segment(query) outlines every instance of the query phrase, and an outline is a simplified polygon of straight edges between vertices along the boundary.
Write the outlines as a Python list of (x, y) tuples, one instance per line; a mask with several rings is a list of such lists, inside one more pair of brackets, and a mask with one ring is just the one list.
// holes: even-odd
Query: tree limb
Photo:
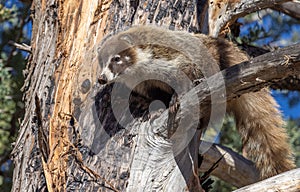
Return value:
[(300, 188), (300, 168), (292, 170), (280, 174), (262, 181), (239, 189), (234, 191), (235, 192), (259, 192), (263, 191), (274, 192), (278, 191), (293, 192), (298, 192)]
[(13, 46), (14, 46), (19, 49), (27, 52), (31, 53), (31, 46), (28, 45), (24, 43), (20, 44), (10, 40), (8, 43)]
[(209, 7), (209, 18), (210, 22), (209, 31), (211, 36), (216, 37), (217, 37), (222, 28), (224, 28), (226, 24), (228, 26), (232, 24), (237, 18), (242, 17), (248, 14), (262, 9), (271, 7), (275, 7), (282, 3), (289, 1), (290, 0), (264, 0), (266, 1), (256, 0), (250, 1), (246, 0), (242, 0), (240, 1), (233, 1), (229, 2), (225, 1), (212, 1)]
[(203, 161), (199, 169), (200, 172), (204, 172), (208, 170), (222, 155), (224, 155), (222, 160), (218, 163), (218, 167), (212, 172), (212, 174), (225, 181), (237, 187), (241, 187), (247, 185), (257, 182), (259, 179), (259, 174), (255, 167), (253, 162), (247, 159), (235, 152), (229, 148), (216, 144), (212, 144), (202, 141), (201, 145), (211, 145), (208, 151), (203, 154), (201, 154), (201, 146), (199, 149), (199, 153), (203, 156)]
[[(250, 92), (254, 92), (259, 90), (264, 87), (268, 86), (285, 78), (292, 75), (298, 74), (300, 70), (300, 43), (295, 45), (291, 46), (274, 51), (257, 57), (247, 62), (242, 63), (238, 65), (233, 66), (222, 71), (222, 72), (226, 86), (226, 95), (220, 95), (218, 99), (219, 103), (225, 102), (246, 93)], [(194, 88), (200, 100), (201, 104), (210, 103), (210, 95), (213, 94), (218, 93), (219, 90), (223, 89), (224, 84), (220, 81), (220, 77), (218, 74), (206, 79), (211, 83), (210, 88), (204, 83), (200, 83), (197, 87)], [(197, 101), (189, 101), (189, 98), (192, 92), (188, 92), (183, 98), (181, 105), (190, 109), (197, 107)], [(179, 118), (184, 117), (184, 113), (187, 110), (183, 110), (177, 113)], [(201, 112), (203, 113), (207, 108), (202, 108)], [(204, 113), (200, 115), (203, 117)]]
[[(300, 91), (300, 75), (298, 74), (290, 76), (289, 76), (281, 81), (279, 81), (269, 86), (273, 89), (286, 90), (291, 90)], [(270, 49), (272, 48), (266, 47), (263, 48), (245, 44), (242, 44), (242, 50), (246, 51), (248, 55), (249, 55), (252, 57), (256, 57), (269, 52), (273, 50)]]
[(296, 19), (300, 20), (300, 11), (299, 13), (300, 7), (300, 2), (295, 0), (293, 1), (284, 3), (277, 6), (274, 6), (272, 9), (282, 12)]

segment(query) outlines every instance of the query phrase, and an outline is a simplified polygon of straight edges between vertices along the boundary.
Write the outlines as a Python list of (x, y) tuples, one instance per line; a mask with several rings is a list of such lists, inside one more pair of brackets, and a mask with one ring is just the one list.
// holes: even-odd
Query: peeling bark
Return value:
[[(197, 162), (199, 139), (199, 131), (190, 141), (187, 148), (176, 159), (170, 151), (170, 142), (166, 139), (164, 125), (167, 115), (164, 113), (151, 122), (154, 126), (140, 118), (126, 124), (125, 128), (120, 126), (114, 117), (109, 102), (109, 87), (97, 87), (96, 80), (100, 67), (97, 61), (97, 48), (101, 40), (108, 34), (135, 24), (148, 24), (153, 23), (174, 29), (205, 32), (208, 24), (207, 11), (209, 5), (202, 1), (195, 5), (193, 1), (138, 1), (130, 1), (94, 0), (88, 1), (34, 0), (32, 4), (33, 28), (31, 46), (31, 57), (26, 70), (28, 71), (24, 87), (24, 95), (26, 112), (16, 144), (12, 155), (15, 165), (12, 191), (116, 191), (134, 189), (138, 184), (150, 190), (157, 189), (174, 189), (179, 191), (192, 190), (201, 190), (197, 176), (192, 168), (197, 168)], [(299, 69), (299, 47), (294, 46), (291, 50), (287, 49), (283, 54), (263, 56), (254, 61), (261, 64), (251, 68), (246, 65), (240, 65), (230, 69), (233, 75), (227, 77), (230, 86), (228, 98), (232, 98), (236, 95), (259, 89), (273, 81), (278, 81), (287, 75), (295, 74)], [(97, 123), (101, 123), (106, 134), (102, 134)], [(239, 77), (250, 83), (240, 84)], [(196, 90), (201, 94), (203, 83)], [(273, 75), (264, 76), (266, 70)], [(209, 96), (204, 93), (204, 103)], [(179, 116), (183, 118), (185, 114), (180, 111)], [(221, 27), (218, 27), (213, 31), (217, 32)], [(262, 67), (267, 61), (271, 63)]]

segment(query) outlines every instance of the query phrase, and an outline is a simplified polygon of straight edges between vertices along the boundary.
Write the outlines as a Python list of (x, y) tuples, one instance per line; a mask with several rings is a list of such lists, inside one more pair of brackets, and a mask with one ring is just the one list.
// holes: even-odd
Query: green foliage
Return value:
[(240, 137), (236, 128), (236, 126), (234, 118), (231, 116), (227, 116), (225, 120), (221, 131), (220, 143), (224, 144), (228, 147), (237, 152), (241, 154), (242, 147), (242, 143)]
[(286, 128), (288, 133), (290, 137), (289, 142), (290, 140), (290, 143), (293, 148), (294, 153), (295, 155), (295, 159), (297, 167), (300, 167), (300, 133), (299, 124), (297, 124), (297, 122), (293, 120), (289, 120), (287, 123)]
[[(236, 129), (234, 118), (231, 116), (227, 116), (224, 122), (221, 132), (220, 138), (220, 142), (221, 144), (226, 146), (241, 154), (242, 146), (241, 140), (239, 135)], [(236, 189), (236, 187), (232, 186), (232, 185), (221, 180), (216, 177), (212, 177), (213, 181), (214, 180), (212, 192), (227, 192), (232, 191)]]
[(214, 181), (213, 185), (211, 186), (213, 187), (211, 191), (209, 192), (229, 192), (237, 189), (237, 188), (228, 183), (225, 182), (217, 178), (218, 177), (211, 176), (211, 177)]
[(0, 4), (0, 23), (7, 22), (5, 21), (10, 21), (12, 19), (16, 18), (16, 13), (17, 7), (15, 5), (11, 8), (8, 8), (3, 5), (4, 4)]
[(11, 99), (12, 88), (10, 86), (12, 82), (11, 80), (11, 76), (8, 69), (3, 66), (3, 60), (0, 60), (0, 154), (3, 154), (9, 141), (8, 140), (9, 133), (8, 131), (10, 128), (10, 123), (11, 117), (14, 111), (15, 105), (15, 104)]

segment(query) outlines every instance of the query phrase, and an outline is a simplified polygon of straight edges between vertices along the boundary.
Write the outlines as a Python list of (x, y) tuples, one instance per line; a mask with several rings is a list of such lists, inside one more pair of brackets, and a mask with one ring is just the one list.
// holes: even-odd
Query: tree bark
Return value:
[[(120, 30), (135, 24), (152, 24), (163, 25), (171, 29), (204, 32), (214, 24), (213, 20), (206, 21), (207, 12), (210, 5), (205, 1), (198, 1), (197, 7), (192, 1), (128, 1), (97, 0), (85, 1), (70, 0), (66, 1), (53, 0), (45, 1), (34, 0), (32, 4), (32, 15), (33, 23), (31, 47), (31, 57), (27, 66), (26, 80), (24, 85), (25, 115), (17, 141), (12, 155), (15, 165), (12, 191), (126, 191), (143, 190), (196, 191), (201, 191), (196, 172), (200, 131), (197, 131), (186, 147), (178, 156), (174, 158), (171, 142), (165, 138), (166, 129), (163, 125), (166, 121), (167, 113), (163, 113), (157, 118), (146, 121), (136, 119), (126, 124), (125, 128), (120, 126), (114, 117), (110, 105), (109, 93), (112, 87), (99, 87), (96, 83), (96, 77), (100, 70), (97, 60), (97, 49), (104, 36), (114, 31)], [(248, 72), (249, 76), (238, 76), (240, 66), (232, 68), (233, 76), (228, 76), (228, 83), (232, 86), (228, 94), (228, 98), (234, 98), (234, 93), (240, 94), (259, 89), (275, 80), (279, 80), (287, 75), (299, 72), (299, 46), (294, 49), (272, 57), (271, 64), (264, 67), (258, 65), (251, 68), (240, 68)], [(216, 25), (212, 33), (217, 34), (225, 23), (226, 19)], [(208, 95), (200, 92), (202, 84), (195, 89), (203, 96), (203, 102), (207, 101)], [(185, 108), (177, 114), (181, 117), (185, 117), (189, 110)], [(237, 79), (242, 77), (251, 83), (241, 85)], [(255, 62), (263, 64), (269, 57), (261, 57)], [(262, 73), (266, 70), (275, 72), (267, 76)], [(271, 5), (274, 1), (267, 1)], [(240, 85), (240, 89), (233, 88)], [(271, 65), (279, 63), (283, 65)], [(224, 97), (221, 102), (225, 102)], [(276, 71), (275, 66), (280, 72)]]
[(291, 170), (280, 174), (257, 183), (239, 189), (234, 191), (235, 192), (257, 192), (266, 191), (271, 192), (282, 191), (295, 192), (299, 191), (300, 185), (300, 170), (299, 168), (297, 169)]
[(274, 6), (273, 9), (280, 11), (296, 19), (300, 20), (300, 15), (299, 11), (300, 7), (300, 2), (296, 0), (293, 1), (284, 3), (277, 6)]
[[(220, 145), (206, 143), (204, 144), (210, 146), (209, 150), (203, 154), (203, 161), (199, 169), (200, 172), (204, 172), (208, 170), (212, 167), (214, 163), (218, 161), (219, 158), (222, 158), (218, 165), (211, 174), (221, 179), (226, 182), (231, 184), (237, 187), (242, 187), (259, 181), (259, 173), (256, 169), (254, 163), (228, 148)], [(200, 154), (202, 154), (200, 147)]]
[(268, 0), (262, 1), (258, 0), (250, 1), (245, 0), (237, 1), (233, 1), (229, 2), (220, 0), (222, 1), (211, 1), (211, 5), (209, 11), (209, 15), (210, 27), (209, 34), (214, 37), (217, 37), (220, 32), (228, 27), (239, 18), (259, 10), (267, 8), (274, 7), (278, 6), (290, 0)]

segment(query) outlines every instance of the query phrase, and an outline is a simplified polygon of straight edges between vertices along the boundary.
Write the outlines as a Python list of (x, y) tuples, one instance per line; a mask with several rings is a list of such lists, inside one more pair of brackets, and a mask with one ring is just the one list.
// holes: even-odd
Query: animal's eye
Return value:
[(117, 62), (121, 61), (121, 57), (119, 55), (115, 55), (111, 60), (113, 62)]

